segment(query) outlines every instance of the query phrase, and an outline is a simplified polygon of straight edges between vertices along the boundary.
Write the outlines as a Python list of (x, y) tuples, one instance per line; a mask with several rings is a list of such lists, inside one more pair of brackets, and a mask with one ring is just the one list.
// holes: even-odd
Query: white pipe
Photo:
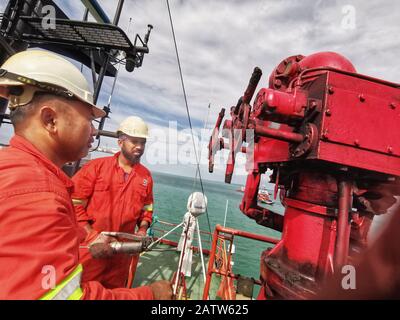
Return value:
[(223, 225), (225, 228), (226, 224), (227, 213), (229, 200), (227, 198), (226, 202), (226, 206), (225, 210), (224, 221)]
[(197, 221), (195, 221), (196, 225), (196, 227), (198, 235), (198, 243), (199, 247), (202, 266), (203, 275), (204, 283), (206, 282), (206, 276), (204, 260), (202, 248), (202, 244), (201, 240), (200, 233), (199, 225)]
[[(190, 214), (187, 223), (187, 225), (185, 233), (185, 236), (182, 249), (181, 252), (178, 265), (178, 269), (176, 275), (175, 283), (173, 286), (173, 295), (176, 296), (177, 288), (179, 280), (181, 273), (181, 267), (183, 262), (184, 254), (186, 250), (186, 246), (188, 235), (188, 233), (190, 225), (191, 216)], [(183, 223), (184, 222), (180, 223), (183, 224)]]

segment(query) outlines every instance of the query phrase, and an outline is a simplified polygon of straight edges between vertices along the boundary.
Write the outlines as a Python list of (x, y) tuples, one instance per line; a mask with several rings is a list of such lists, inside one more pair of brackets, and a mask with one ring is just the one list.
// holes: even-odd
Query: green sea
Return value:
[[(253, 220), (244, 215), (239, 209), (239, 205), (242, 199), (243, 193), (237, 190), (242, 186), (226, 184), (223, 182), (218, 182), (203, 180), (203, 185), (204, 191), (208, 199), (208, 215), (212, 233), (217, 223), (223, 225), (226, 205), (228, 199), (228, 206), (226, 222), (226, 226), (231, 228), (243, 230), (257, 234), (280, 238), (281, 234), (278, 232), (259, 225)], [(195, 184), (193, 178), (179, 176), (161, 173), (153, 172), (154, 186), (154, 213), (159, 220), (166, 221), (177, 224), (182, 222), (184, 214), (186, 213), (187, 200), (190, 194), (195, 191), (202, 191), (198, 178)], [(239, 237), (235, 237), (235, 252), (233, 256), (233, 273), (249, 277), (259, 279), (260, 256), (261, 252), (270, 246), (266, 243)], [(200, 229), (203, 231), (210, 231), (206, 214), (199, 217)], [(208, 235), (202, 234), (202, 242), (203, 248), (209, 249), (211, 245), (211, 239)], [(283, 208), (277, 199), (274, 204), (266, 207), (273, 209), (280, 213), (283, 213)], [(176, 233), (166, 238), (177, 242), (183, 229), (179, 228)], [(154, 227), (169, 230), (173, 228), (156, 223)], [(192, 244), (197, 246), (196, 240)]]

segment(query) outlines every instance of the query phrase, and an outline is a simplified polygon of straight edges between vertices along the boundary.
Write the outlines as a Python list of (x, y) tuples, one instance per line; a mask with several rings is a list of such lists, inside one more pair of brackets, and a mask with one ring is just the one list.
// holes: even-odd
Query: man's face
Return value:
[(143, 154), (145, 149), (146, 139), (144, 138), (133, 137), (125, 135), (123, 135), (118, 139), (118, 143), (121, 149), (121, 152), (126, 159), (133, 164), (139, 162), (141, 157)]
[(93, 136), (97, 133), (92, 123), (94, 119), (92, 109), (82, 102), (80, 101), (74, 100), (72, 101), (66, 101), (60, 102), (68, 105), (64, 105), (64, 114), (59, 119), (59, 134), (58, 136), (60, 144), (60, 151), (63, 155), (63, 158), (69, 161), (74, 161), (86, 156), (94, 140)]

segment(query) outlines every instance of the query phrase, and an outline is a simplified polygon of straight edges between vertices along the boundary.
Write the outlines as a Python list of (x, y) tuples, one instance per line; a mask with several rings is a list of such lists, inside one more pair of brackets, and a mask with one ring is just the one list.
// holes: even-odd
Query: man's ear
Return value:
[(118, 138), (117, 143), (118, 141), (118, 145), (121, 149), (123, 142), (122, 140)]
[(57, 131), (57, 125), (56, 127), (57, 121), (57, 114), (56, 110), (52, 107), (48, 106), (43, 106), (40, 110), (40, 118), (44, 128), (49, 132), (52, 133), (56, 133)]

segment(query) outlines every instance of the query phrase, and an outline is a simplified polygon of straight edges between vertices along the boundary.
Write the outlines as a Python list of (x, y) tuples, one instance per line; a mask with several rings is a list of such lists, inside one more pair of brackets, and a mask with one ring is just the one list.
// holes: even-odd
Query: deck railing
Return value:
[[(242, 237), (250, 239), (264, 242), (272, 244), (276, 244), (280, 241), (277, 239), (240, 230), (224, 227), (220, 225), (217, 225), (214, 232), (212, 245), (209, 257), (208, 267), (206, 279), (203, 294), (203, 300), (207, 300), (209, 296), (209, 292), (213, 274), (218, 274), (222, 276), (226, 279), (238, 279), (240, 276), (233, 273), (231, 267), (232, 245), (235, 237)], [(228, 253), (223, 255), (226, 260), (222, 263), (216, 263), (217, 253), (217, 249), (222, 247), (222, 245), (218, 245), (218, 241), (228, 241), (231, 243), (228, 247)], [(258, 280), (254, 280), (254, 284), (261, 285), (261, 282)]]

